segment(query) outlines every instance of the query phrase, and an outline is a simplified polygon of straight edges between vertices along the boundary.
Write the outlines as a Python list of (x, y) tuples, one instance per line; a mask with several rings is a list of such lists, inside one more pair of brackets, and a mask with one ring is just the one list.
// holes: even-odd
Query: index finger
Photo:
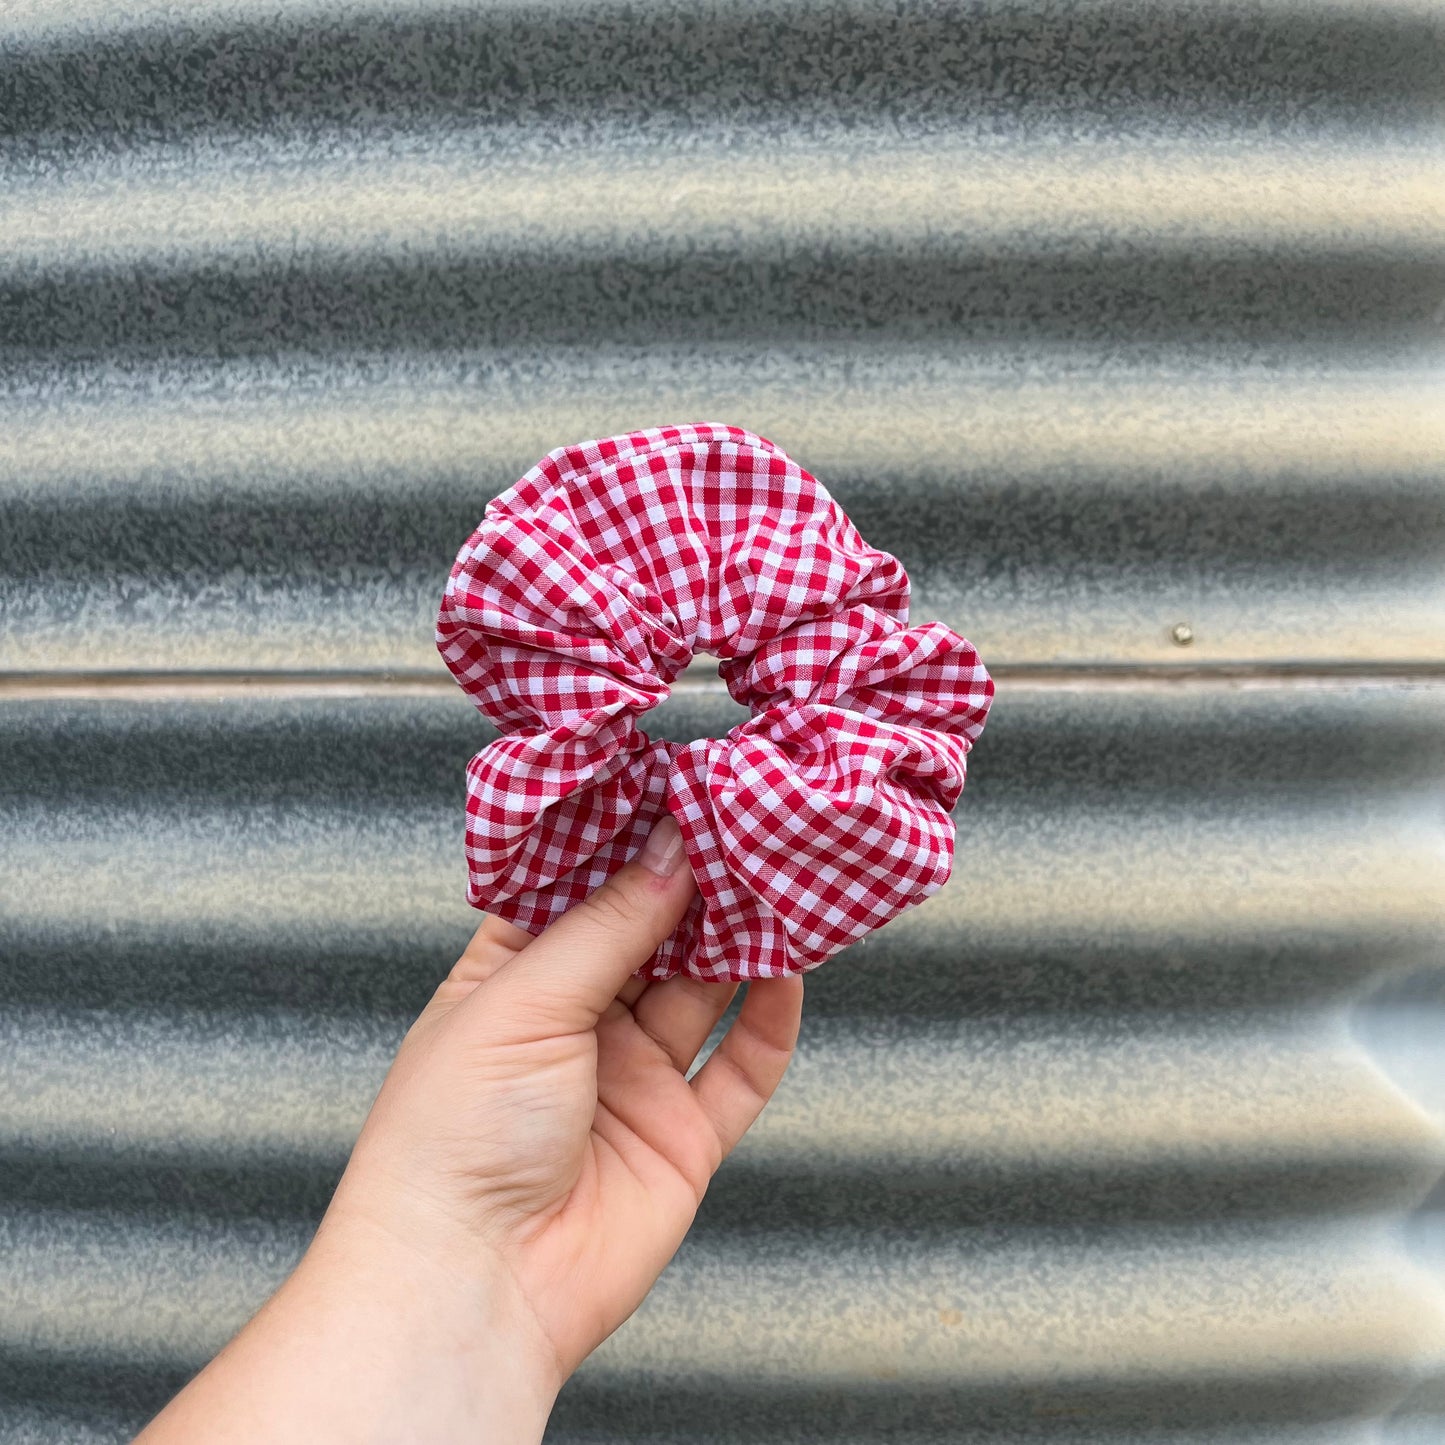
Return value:
[(489, 913), (484, 917), (449, 974), (449, 980), (475, 984), (482, 983), (524, 948), (530, 945), (534, 936), (518, 926)]

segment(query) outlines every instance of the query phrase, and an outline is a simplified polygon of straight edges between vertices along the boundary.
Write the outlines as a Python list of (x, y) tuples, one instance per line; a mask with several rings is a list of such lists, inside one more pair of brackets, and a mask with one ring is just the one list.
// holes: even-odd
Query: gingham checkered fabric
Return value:
[[(709, 423), (661, 427), (555, 449), (493, 503), (455, 561), (440, 609), (436, 642), (455, 678), (502, 734), (468, 765), (466, 848), (469, 901), (536, 934), (634, 856), (664, 808), (677, 817), (700, 892), (683, 921), (640, 973), (737, 981), (806, 971), (938, 889), (950, 874), (955, 837), (951, 813), (965, 782), (966, 756), (984, 724), (994, 687), (971, 644), (940, 623), (907, 626), (909, 580), (897, 558), (869, 547), (821, 484), (767, 439), (732, 426)], [(753, 714), (725, 737), (681, 745), (648, 739), (637, 718), (660, 701), (696, 651), (715, 656), (729, 692)]]

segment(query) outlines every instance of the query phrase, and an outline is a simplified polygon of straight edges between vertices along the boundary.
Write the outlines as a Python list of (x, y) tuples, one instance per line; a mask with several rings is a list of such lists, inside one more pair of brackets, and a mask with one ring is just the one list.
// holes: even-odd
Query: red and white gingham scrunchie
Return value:
[[(438, 614), (437, 647), (464, 690), (504, 735), (478, 752), (468, 767), (468, 900), (536, 934), (635, 855), (664, 808), (678, 819), (699, 891), (683, 921), (640, 973), (650, 978), (753, 979), (807, 971), (938, 889), (950, 874), (955, 833), (950, 813), (964, 788), (966, 756), (984, 724), (994, 687), (971, 644), (940, 623), (907, 626), (909, 580), (897, 558), (869, 547), (824, 488), (770, 441), (734, 426), (703, 424), (654, 428), (553, 450), (492, 504), (457, 558)], [(753, 714), (728, 734), (682, 745), (648, 739), (637, 718), (664, 698), (696, 650), (715, 656), (729, 692)]]

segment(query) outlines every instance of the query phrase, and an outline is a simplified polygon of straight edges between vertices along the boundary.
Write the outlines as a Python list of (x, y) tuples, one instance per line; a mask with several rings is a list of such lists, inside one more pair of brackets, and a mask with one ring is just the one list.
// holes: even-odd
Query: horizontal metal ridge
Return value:
[[(210, 0), (178, 12), (152, 0), (111, 10), (93, 0), (10, 0), (0, 29), (11, 66), (8, 124), (38, 149), (59, 144), (140, 148), (156, 140), (265, 132), (270, 140), (336, 126), (382, 134), (423, 124), (512, 123), (557, 146), (610, 129), (619, 143), (713, 122), (742, 135), (884, 117), (900, 132), (1035, 130), (1048, 120), (1086, 133), (1133, 134), (1142, 144), (1157, 134), (1223, 124), (1241, 131), (1365, 131), (1434, 113), (1442, 42), (1438, 8), (1423, 0), (1352, 0), (1128, 4), (1045, 0), (831, 6), (804, 0), (691, 7), (682, 17), (667, 6), (537, 0), (502, 5), (423, 0), (382, 7), (373, 0), (304, 0), (280, 15), (253, 0)], [(107, 85), (88, 86), (85, 64), (104, 53)]]
[[(1139, 1178), (1149, 1169), (1174, 1173), (1178, 1214), (1198, 1186), (1209, 1218), (1216, 1206), (1208, 1186), (1222, 1175), (1267, 1214), (1281, 1173), (1301, 1176), (1289, 1199), (1294, 1215), (1343, 1212), (1345, 1206), (1410, 1209), (1445, 1167), (1445, 1110), (1434, 1118), (1404, 1096), (1342, 1031), (1337, 1010), (1311, 1016), (1138, 1014), (1131, 1019), (1018, 1015), (941, 1021), (820, 1018), (809, 1023), (786, 1085), (768, 1115), (738, 1151), (734, 1168), (768, 1179), (866, 1182), (875, 1196), (891, 1184), (916, 1191), (966, 1186), (954, 1207), (967, 1220), (967, 1181), (978, 1175), (1010, 1179), (1017, 1212), (1043, 1211), (1060, 1179)], [(261, 999), (245, 1014), (10, 1008), (0, 1022), (0, 1156), (21, 1172), (47, 1157), (112, 1163), (117, 1171), (256, 1166), (260, 1172), (339, 1169), (409, 1018), (312, 1014), (268, 1008)], [(839, 1087), (846, 1080), (849, 1104), (840, 1109)], [(789, 1215), (754, 1224), (776, 1229)]]
[(1445, 148), (1323, 145), (1268, 150), (1194, 144), (1173, 154), (1161, 146), (966, 145), (951, 140), (875, 151), (853, 138), (841, 155), (813, 145), (795, 154), (776, 144), (759, 154), (696, 143), (681, 175), (672, 149), (583, 152), (572, 146), (542, 162), (508, 158), (492, 167), (478, 144), (430, 147), (427, 157), (349, 162), (345, 154), (312, 163), (234, 172), (193, 166), (186, 157), (130, 157), (87, 175), (69, 166), (59, 181), (8, 178), (0, 225), (0, 273), (21, 278), (50, 267), (170, 266), (267, 255), (273, 265), (306, 257), (435, 251), (582, 257), (595, 250), (641, 252), (724, 245), (734, 259), (756, 247), (918, 246), (1065, 252), (1073, 246), (1120, 245), (1155, 253), (1245, 244), (1256, 254), (1273, 246), (1346, 254), (1364, 247), (1404, 255), (1445, 253)]
[[(622, 1386), (770, 1389), (883, 1390), (901, 1401), (907, 1391), (1009, 1386), (1065, 1391), (1087, 1378), (1103, 1384), (1214, 1385), (1283, 1376), (1307, 1399), (1309, 1380), (1336, 1369), (1352, 1382), (1358, 1407), (1382, 1394), (1404, 1395), (1424, 1364), (1445, 1349), (1445, 1295), (1372, 1228), (1343, 1223), (1327, 1231), (1279, 1226), (1137, 1231), (1114, 1237), (1073, 1232), (982, 1230), (906, 1241), (867, 1240), (871, 1291), (860, 1300), (850, 1282), (854, 1239), (766, 1237), (690, 1242), (635, 1318), (597, 1352), (577, 1379), (579, 1390)], [(0, 1218), (13, 1304), (0, 1323), (0, 1339), (17, 1352), (158, 1365), (195, 1365), (220, 1344), (297, 1256), (305, 1234), (276, 1226), (184, 1226), (97, 1213), (5, 1211)], [(146, 1309), (137, 1313), (127, 1296), (139, 1278), (146, 1278)], [(752, 1282), (763, 1269), (772, 1283), (764, 1294)], [(1041, 1344), (1040, 1317), (1051, 1322)]]
[[(1402, 947), (1440, 923), (1435, 837), (1410, 790), (1439, 766), (1438, 699), (1434, 687), (1345, 695), (1287, 693), (1287, 708), (1264, 691), (1213, 696), (1033, 694), (1011, 710), (1002, 696), (978, 753), (962, 828), (980, 844), (960, 851), (958, 887), (931, 906), (927, 923), (1000, 946), (1082, 935), (1186, 944), (1373, 933)], [(188, 704), (176, 713), (138, 703), (110, 713), (99, 704), (9, 705), (8, 862), (9, 928), (68, 936), (91, 925), (166, 937), (219, 928), (279, 941), (298, 915), (359, 937), (443, 937), (460, 924), (459, 792), (464, 761), (487, 734), (460, 695), (357, 705), (315, 700), (276, 705)], [(693, 736), (736, 721), (737, 706), (710, 693), (653, 715), (660, 732)], [(1321, 808), (1344, 817), (1368, 785), (1370, 805), (1345, 828), (1322, 823)], [(1346, 727), (1353, 736), (1352, 775), (1334, 778)], [(94, 744), (110, 762), (97, 774), (80, 765)]]
[(477, 379), (474, 390), (431, 375), (420, 395), (397, 383), (285, 395), (282, 375), (208, 399), (193, 387), (166, 400), (16, 399), (0, 438), (0, 668), (10, 671), (117, 669), (410, 670), (437, 666), (430, 635), (447, 565), (487, 503), (560, 438), (603, 434), (610, 425), (711, 414), (757, 426), (821, 476), (872, 543), (901, 555), (914, 580), (914, 617), (940, 617), (971, 638), (991, 665), (1212, 663), (1413, 667), (1445, 658), (1445, 529), (1438, 458), (1445, 449), (1445, 388), (1431, 375), (1244, 377), (1190, 385), (1179, 377), (1005, 383), (1000, 376), (919, 356), (895, 374), (879, 355), (854, 366), (837, 353), (810, 355), (793, 371), (776, 355), (746, 381), (741, 357), (728, 361), (717, 392), (664, 382), (661, 352), (613, 374), (594, 356), (571, 378), (555, 369)]
[(98, 376), (58, 372), (1, 395), (0, 496), (9, 505), (130, 498), (137, 506), (225, 498), (283, 500), (301, 510), (322, 501), (340, 504), (387, 492), (426, 503), (438, 487), (465, 485), (479, 503), (504, 488), (560, 441), (594, 436), (609, 415), (658, 420), (737, 419), (784, 445), (829, 487), (837, 475), (976, 486), (997, 475), (1067, 486), (1071, 501), (1143, 491), (1172, 501), (1215, 489), (1230, 500), (1261, 490), (1311, 494), (1349, 487), (1363, 499), (1387, 489), (1438, 494), (1445, 425), (1445, 357), (1437, 347), (1404, 364), (1352, 367), (1319, 355), (1282, 367), (1257, 365), (1225, 348), (1123, 360), (1107, 351), (879, 344), (864, 351), (840, 344), (698, 347), (663, 340), (640, 354), (615, 347), (504, 348), (378, 360), (300, 354), (262, 362), (110, 366)]

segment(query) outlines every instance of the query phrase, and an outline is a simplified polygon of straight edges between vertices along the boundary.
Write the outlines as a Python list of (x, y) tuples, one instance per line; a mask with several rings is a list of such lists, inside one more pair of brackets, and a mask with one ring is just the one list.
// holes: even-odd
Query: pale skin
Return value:
[(696, 889), (671, 819), (655, 829), (645, 854), (536, 938), (489, 916), (406, 1036), (371, 1109), (331, 1205), (298, 1267), (248, 1324), (139, 1436), (144, 1445), (365, 1442), (537, 1442), (561, 1386), (582, 1360), (635, 1310), (681, 1243), (715, 1170), (756, 1118), (781, 1080), (797, 1040), (803, 985), (797, 977), (752, 983), (730, 1031), (689, 1082), (687, 1071), (731, 1000), (736, 986), (632, 977), (681, 919)]

